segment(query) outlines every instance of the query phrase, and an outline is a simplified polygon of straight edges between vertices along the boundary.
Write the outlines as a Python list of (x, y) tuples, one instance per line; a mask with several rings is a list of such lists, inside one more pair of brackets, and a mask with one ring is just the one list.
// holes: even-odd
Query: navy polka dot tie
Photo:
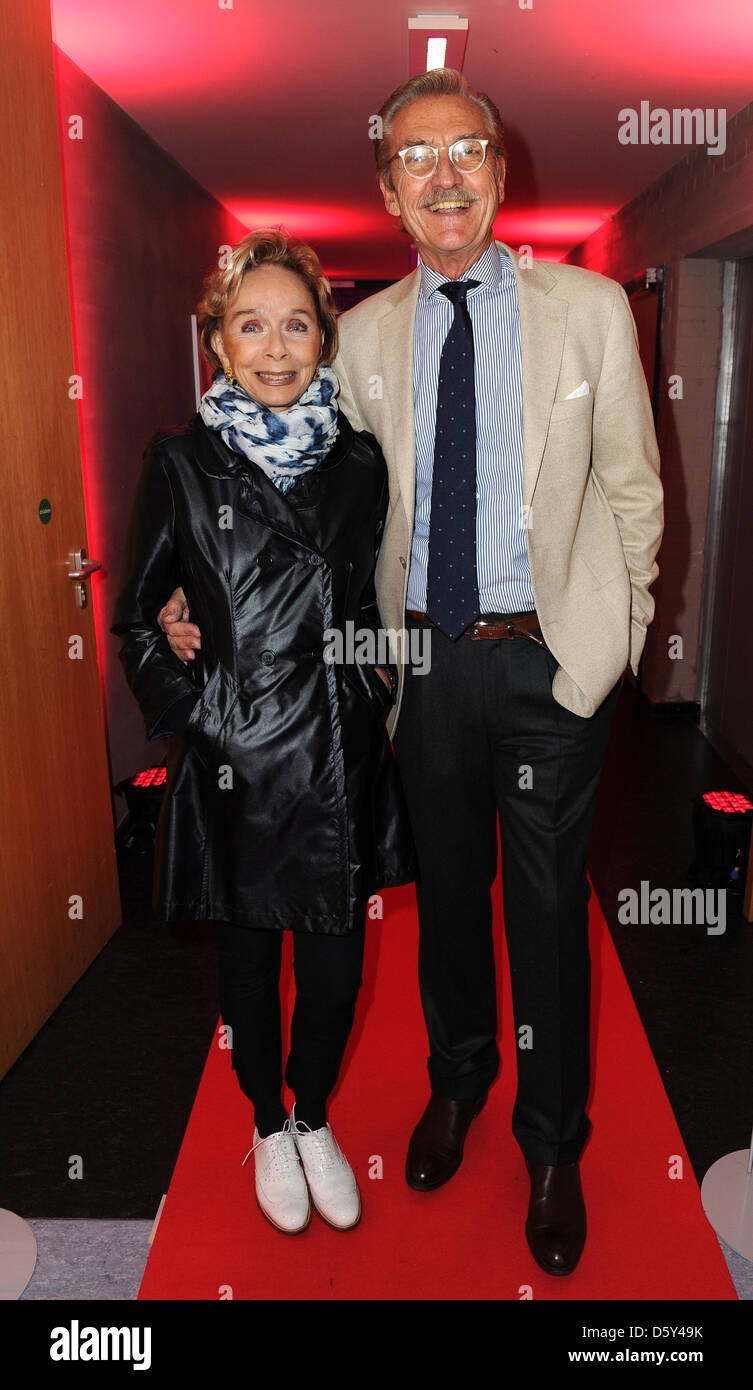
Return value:
[(480, 613), (476, 561), (476, 410), (474, 376), (474, 348), (472, 326), (466, 299), (467, 292), (481, 281), (447, 281), (438, 288), (455, 305), (453, 322), (442, 349), (439, 372), (430, 523), (426, 610), (429, 617), (454, 641)]

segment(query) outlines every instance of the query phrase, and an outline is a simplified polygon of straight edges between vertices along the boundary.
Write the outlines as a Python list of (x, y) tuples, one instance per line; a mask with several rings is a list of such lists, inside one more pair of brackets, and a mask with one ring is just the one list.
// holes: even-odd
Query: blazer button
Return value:
[(272, 666), (275, 662), (275, 653), (270, 650), (263, 650), (260, 654), (261, 663), (267, 666)]
[(407, 562), (406, 563), (406, 558), (400, 555), (399, 559), (402, 566), (405, 570), (406, 566)]

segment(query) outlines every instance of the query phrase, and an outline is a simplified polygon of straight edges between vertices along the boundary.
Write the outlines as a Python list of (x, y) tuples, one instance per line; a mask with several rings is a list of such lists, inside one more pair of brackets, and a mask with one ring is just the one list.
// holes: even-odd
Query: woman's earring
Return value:
[(236, 385), (235, 379), (233, 375), (232, 370), (229, 366), (225, 366), (224, 373), (227, 383), (231, 386)]

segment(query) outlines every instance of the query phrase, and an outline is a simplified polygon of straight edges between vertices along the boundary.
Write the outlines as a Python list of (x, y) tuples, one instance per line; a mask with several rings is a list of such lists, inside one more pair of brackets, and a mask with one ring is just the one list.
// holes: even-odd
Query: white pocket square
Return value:
[(579, 386), (568, 394), (564, 399), (569, 400), (588, 395), (590, 391), (590, 387), (588, 381), (584, 380)]

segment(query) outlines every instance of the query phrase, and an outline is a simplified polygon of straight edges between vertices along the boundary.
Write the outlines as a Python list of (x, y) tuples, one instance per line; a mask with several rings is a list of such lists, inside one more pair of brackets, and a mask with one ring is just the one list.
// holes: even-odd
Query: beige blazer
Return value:
[[(542, 633), (558, 664), (551, 689), (558, 702), (581, 717), (590, 717), (629, 665), (635, 674), (655, 605), (648, 589), (659, 572), (655, 559), (662, 533), (663, 506), (658, 453), (647, 386), (638, 352), (635, 326), (624, 290), (614, 280), (568, 264), (535, 262), (526, 269), (517, 253), (503, 243), (496, 243), (513, 261), (518, 292), (522, 357), (523, 505), (532, 585)], [(339, 403), (356, 429), (371, 431), (382, 447), (389, 468), (390, 502), (376, 574), (378, 600), (383, 626), (397, 631), (403, 627), (415, 504), (415, 439), (412, 353), (420, 270), (345, 313), (339, 321), (340, 349), (333, 366), (342, 386)], [(393, 733), (399, 711), (405, 672), (401, 667), (399, 693), (389, 726)]]

